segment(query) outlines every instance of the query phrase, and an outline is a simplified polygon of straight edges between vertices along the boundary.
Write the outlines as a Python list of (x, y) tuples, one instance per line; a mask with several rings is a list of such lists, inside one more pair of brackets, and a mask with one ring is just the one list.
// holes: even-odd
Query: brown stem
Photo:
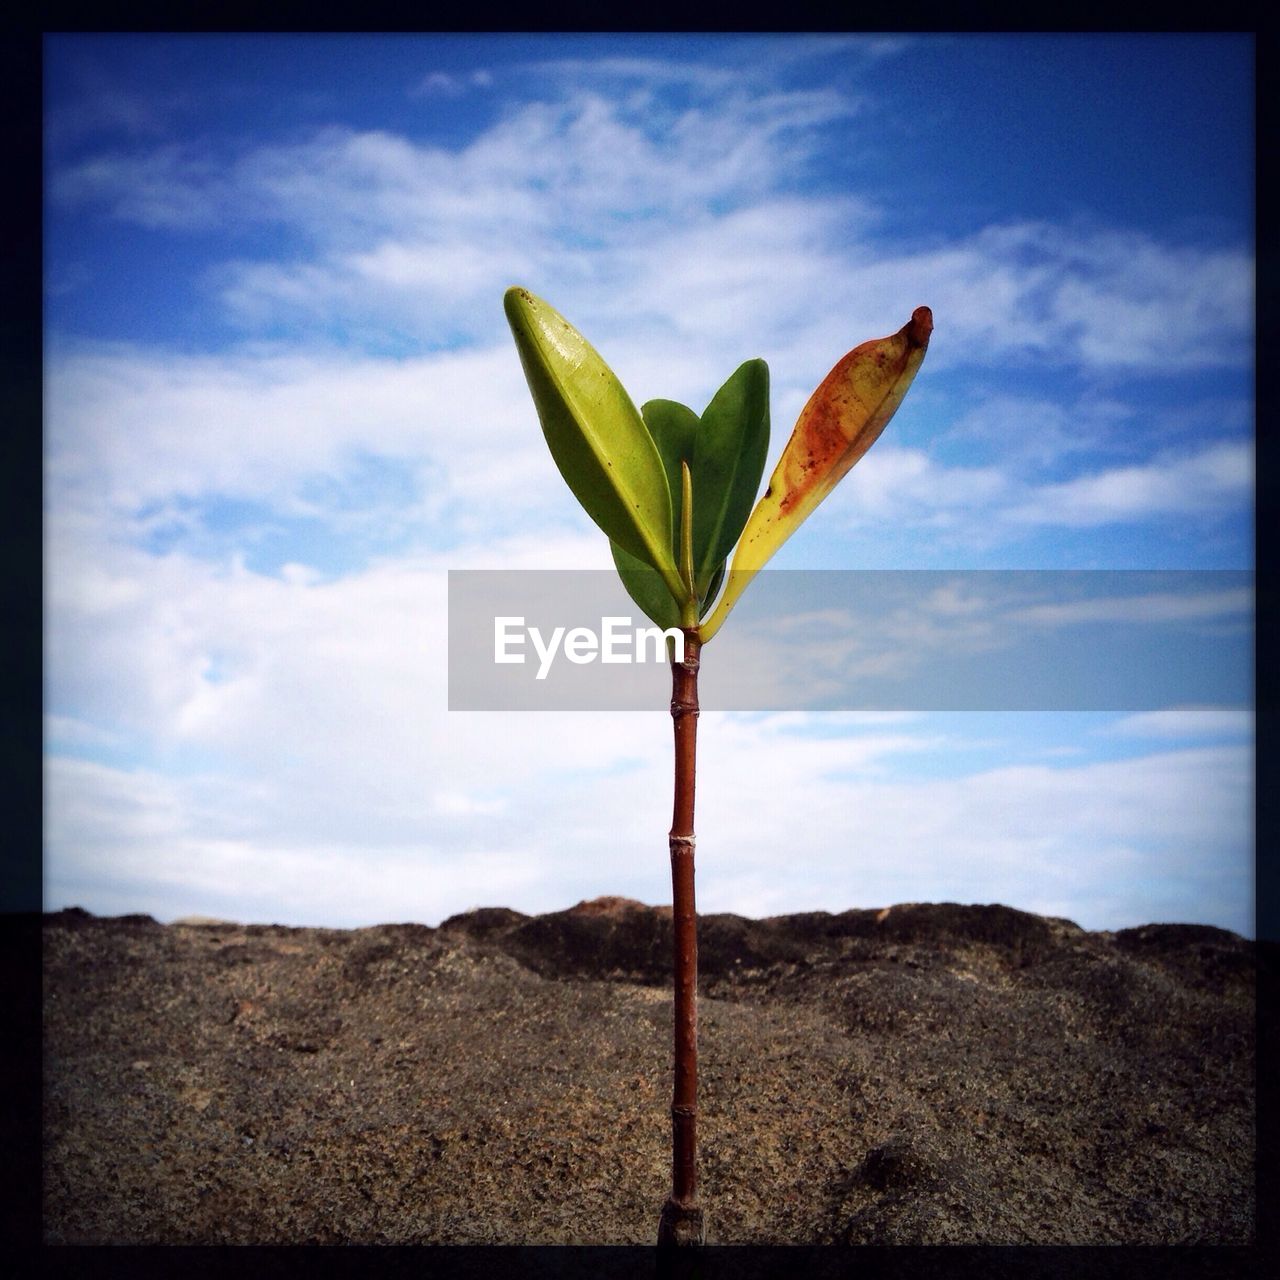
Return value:
[(659, 1245), (702, 1244), (704, 1237), (703, 1214), (697, 1202), (696, 1139), (697, 1104), (697, 953), (694, 881), (694, 813), (696, 762), (696, 731), (699, 712), (697, 684), (701, 646), (696, 630), (686, 629), (683, 661), (673, 661), (673, 694), (671, 704), (675, 749), (675, 775), (673, 821), (669, 841), (672, 870), (674, 946), (674, 1085), (672, 1105), (672, 1192), (661, 1213), (658, 1238)]

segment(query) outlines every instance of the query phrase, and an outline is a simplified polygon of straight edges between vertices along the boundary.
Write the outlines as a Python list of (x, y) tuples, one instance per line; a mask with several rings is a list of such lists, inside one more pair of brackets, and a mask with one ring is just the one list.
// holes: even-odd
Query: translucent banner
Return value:
[[(1195, 706), (1253, 705), (1254, 581), (1251, 571), (765, 571), (756, 577), (722, 629), (704, 649), (699, 691), (704, 710), (1024, 711), (1028, 710), (1133, 711)], [(450, 571), (448, 683), (450, 710), (662, 710), (670, 694), (669, 651), (683, 639), (677, 631), (665, 636), (628, 597), (615, 573), (603, 571)]]

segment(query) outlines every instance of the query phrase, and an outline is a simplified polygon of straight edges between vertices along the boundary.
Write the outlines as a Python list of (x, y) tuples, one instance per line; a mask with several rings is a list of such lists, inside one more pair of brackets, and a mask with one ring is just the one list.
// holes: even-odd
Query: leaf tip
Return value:
[(533, 307), (537, 301), (525, 287), (512, 285), (505, 291), (503, 301), (504, 309), (509, 319), (514, 319), (516, 315)]
[(911, 319), (905, 327), (909, 342), (913, 347), (927, 348), (933, 329), (933, 318), (931, 309), (926, 306), (920, 306), (914, 310)]

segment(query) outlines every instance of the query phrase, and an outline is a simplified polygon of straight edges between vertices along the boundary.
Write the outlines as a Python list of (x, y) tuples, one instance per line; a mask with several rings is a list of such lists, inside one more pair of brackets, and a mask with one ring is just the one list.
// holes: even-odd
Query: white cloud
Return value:
[[(763, 733), (755, 742), (705, 748), (699, 787), (703, 909), (732, 909), (756, 916), (770, 911), (888, 905), (898, 901), (1000, 901), (1045, 914), (1066, 914), (1090, 928), (1113, 928), (1156, 919), (1185, 918), (1192, 899), (1206, 918), (1239, 930), (1250, 930), (1252, 759), (1249, 750), (1223, 747), (1080, 765), (1017, 766), (957, 777), (915, 782), (876, 777), (864, 769), (843, 775), (839, 755), (826, 740), (804, 745), (770, 742)], [(767, 761), (770, 781), (764, 784), (748, 758)]]
[(1246, 508), (1251, 501), (1254, 479), (1254, 453), (1252, 443), (1223, 441), (1187, 454), (1161, 454), (1149, 462), (1085, 474), (1064, 482), (1039, 485), (1026, 502), (1009, 511), (1008, 518), (1029, 524), (1052, 524), (1085, 527), (1117, 522), (1132, 522), (1173, 514), (1191, 515)]
[[(1253, 312), (1254, 278), (1251, 259), (1240, 251), (1195, 249), (1160, 245), (1141, 235), (1110, 231), (1091, 237), (1086, 251), (1070, 245), (1065, 256), (1073, 271), (1057, 288), (1051, 315), (1065, 333), (1077, 332), (1079, 356), (1088, 364), (1123, 369), (1159, 361), (1172, 367), (1235, 363), (1247, 367), (1253, 358), (1249, 332), (1241, 330), (1242, 320)], [(1228, 344), (1233, 340), (1240, 345), (1233, 361)]]
[[(654, 903), (670, 899), (662, 843), (669, 812), (669, 725), (659, 712), (652, 717), (462, 716), (406, 771), (358, 725), (344, 740), (326, 725), (330, 750), (347, 743), (344, 768), (317, 759), (304, 775), (295, 767), (264, 788), (239, 777), (187, 781), (54, 759), (50, 766), (49, 906), (77, 901), (93, 910), (147, 909), (166, 919), (197, 912), (300, 923), (367, 924), (389, 919), (437, 920), (467, 906), (504, 904), (528, 911), (555, 909), (593, 893), (622, 892)], [(811, 739), (794, 734), (794, 716), (779, 724), (712, 715), (702, 725), (698, 820), (701, 906), (752, 915), (924, 900), (997, 901), (1111, 928), (1188, 914), (1248, 932), (1251, 756), (1234, 749), (1205, 749), (1098, 765), (1023, 766), (949, 778), (904, 782), (889, 765), (904, 752), (944, 760), (951, 744), (932, 733), (875, 730)], [(301, 746), (297, 727), (274, 740), (274, 759), (289, 761)]]
[(43, 736), (46, 747), (54, 750), (97, 749), (109, 749), (119, 747), (123, 740), (121, 734), (72, 716), (44, 715)]
[(1155, 625), (1181, 621), (1201, 621), (1231, 618), (1252, 617), (1255, 596), (1251, 589), (1233, 588), (1219, 591), (1157, 592), (1134, 596), (1103, 596), (1062, 603), (1039, 604), (1013, 610), (1008, 616), (1008, 622), (1057, 627), (1102, 622), (1138, 623)]
[(49, 199), (63, 206), (103, 203), (115, 218), (151, 229), (205, 230), (218, 224), (232, 198), (231, 185), (222, 169), (210, 158), (171, 143), (152, 150), (131, 153), (105, 152), (53, 171), (48, 180)]
[(193, 785), (156, 773), (114, 770), (80, 761), (54, 759), (47, 768), (48, 821), (46, 867), (46, 904), (81, 905), (102, 915), (144, 910), (166, 921), (195, 913), (234, 919), (342, 926), (425, 919), (494, 900), (493, 892), (518, 898), (540, 893), (541, 860), (532, 846), (506, 852), (464, 845), (447, 856), (426, 837), (406, 845), (315, 837), (303, 840), (262, 820), (251, 788), (226, 788), (222, 794), (248, 806), (249, 820), (236, 826)]
[(696, 62), (637, 56), (612, 56), (593, 58), (572, 57), (542, 60), (533, 64), (531, 70), (551, 77), (566, 85), (579, 85), (585, 80), (597, 83), (612, 80), (633, 80), (649, 86), (668, 86), (677, 85), (705, 93), (728, 90), (741, 83), (741, 74), (738, 70)]
[[(1161, 705), (1171, 697), (1165, 681), (1176, 669), (1183, 700), (1193, 701), (1211, 672), (1221, 678), (1225, 662), (1241, 698), (1248, 698), (1250, 682), (1238, 641), (1252, 634), (1254, 599), (1252, 586), (1224, 586), (1220, 575), (1071, 574), (1057, 571), (1000, 573), (832, 572), (809, 575), (765, 570), (752, 584), (751, 593), (720, 640), (706, 678), (707, 706), (739, 708), (869, 706), (883, 705), (925, 708), (1014, 708), (1038, 697), (1043, 708)], [(1070, 634), (1057, 638), (1052, 632), (1090, 625), (1089, 652), (1113, 652), (1113, 661), (1100, 669), (1069, 671), (1080, 648)], [(1181, 655), (1173, 668), (1151, 661), (1173, 651)]]
[[(984, 465), (947, 465), (922, 448), (904, 447), (882, 440), (846, 479), (824, 509), (824, 520), (844, 530), (926, 534), (936, 539), (934, 545), (965, 552), (984, 552), (1015, 542), (1040, 529), (1083, 530), (1125, 525), (1158, 528), (1166, 521), (1180, 521), (1182, 530), (1210, 531), (1216, 521), (1251, 511), (1254, 497), (1254, 452), (1252, 442), (1226, 440), (1175, 453), (1160, 449), (1146, 461), (1118, 467), (1101, 466), (1096, 452), (1078, 474), (1067, 480), (1051, 480), (1016, 456)], [(800, 538), (817, 536), (807, 529)]]
[(906, 518), (941, 527), (953, 526), (966, 512), (981, 512), (985, 520), (1002, 506), (1012, 488), (1012, 479), (998, 466), (973, 467), (948, 466), (933, 459), (923, 449), (907, 448), (882, 443), (864, 458), (843, 484), (849, 495), (846, 505), (855, 524), (881, 523)]
[[(408, 917), (431, 921), (480, 902), (544, 911), (594, 893), (620, 892), (653, 902), (667, 898), (662, 842), (670, 807), (670, 723), (661, 706), (652, 713), (446, 714), (444, 557), (383, 565), (328, 583), (278, 579), (115, 547), (63, 547), (50, 609), (50, 713), (110, 730), (140, 761), (132, 767), (93, 763), (94, 733), (65, 734), (48, 766), (48, 906), (78, 903), (96, 911), (148, 909), (167, 919), (195, 912), (301, 923), (365, 924)], [(926, 758), (935, 766), (965, 744), (909, 717), (704, 716), (699, 791), (703, 909), (762, 912), (927, 899), (1002, 900), (1027, 909), (1063, 911), (1099, 928), (1201, 909), (1201, 917), (1242, 929), (1248, 879), (1251, 755), (1241, 748), (1210, 748), (1065, 768), (1022, 767), (909, 781), (893, 763)], [(508, 568), (522, 562), (515, 545), (495, 557)]]
[(1125, 717), (1109, 726), (1107, 732), (1114, 736), (1157, 739), (1239, 737), (1253, 739), (1255, 718), (1252, 710), (1220, 707), (1185, 707), (1138, 713)]
[(471, 90), (490, 88), (494, 82), (493, 73), (481, 68), (464, 74), (439, 71), (433, 71), (425, 75), (409, 92), (409, 97), (427, 97), (434, 96), (457, 97)]
[(1077, 400), (1050, 400), (1042, 396), (1016, 395), (996, 390), (959, 416), (937, 437), (940, 444), (955, 445), (990, 458), (998, 458), (1003, 467), (1034, 472), (1072, 456), (1115, 449), (1117, 437), (1138, 417), (1133, 407), (1114, 395), (1107, 397), (1092, 395)]
[[(812, 387), (848, 343), (894, 328), (921, 302), (933, 306), (937, 323), (931, 367), (999, 365), (1028, 359), (1105, 371), (1248, 367), (1252, 351), (1253, 263), (1245, 249), (1199, 249), (1113, 228), (1025, 221), (997, 224), (941, 246), (895, 241), (892, 218), (850, 198), (814, 194), (809, 168), (838, 125), (860, 109), (855, 95), (829, 88), (783, 91), (739, 87), (699, 66), (640, 59), (596, 67), (597, 77), (563, 77), (556, 95), (518, 105), (458, 149), (424, 144), (385, 130), (322, 129), (303, 141), (249, 145), (232, 161), (220, 161), (188, 144), (92, 156), (52, 171), (49, 196), (57, 205), (104, 205), (114, 216), (150, 227), (196, 227), (268, 219), (301, 237), (294, 259), (224, 263), (213, 278), (229, 315), (251, 330), (282, 318), (298, 325), (341, 317), (358, 334), (408, 330), (424, 344), (494, 336), (500, 328), (495, 299), (513, 281), (532, 286), (605, 340), (648, 322), (663, 333), (776, 356), (798, 387)], [(597, 85), (613, 76), (659, 89), (677, 80), (699, 88), (678, 110)]]
[[(165, 538), (162, 545), (197, 547), (206, 522), (229, 500), (253, 504), (227, 542), (247, 548), (281, 521), (318, 519), (349, 543), (357, 537), (370, 554), (402, 545), (471, 547), (470, 555), (505, 538), (550, 536), (594, 533), (550, 461), (517, 362), (505, 338), (499, 346), (467, 347), (403, 359), (250, 351), (195, 357), (125, 347), (51, 350), (46, 377), (46, 480), (52, 554), (50, 583), (57, 591), (61, 528), (75, 528), (77, 540)], [(1077, 528), (1168, 519), (1205, 522), (1248, 509), (1252, 496), (1252, 446), (1224, 441), (1188, 454), (1159, 453), (1144, 464), (1086, 472), (1064, 482), (1042, 481), (1012, 465), (946, 465), (926, 450), (882, 441), (852, 473), (801, 540), (872, 529), (968, 550), (1000, 547), (1042, 527)], [(637, 396), (665, 393), (702, 406), (724, 369), (715, 354), (686, 343), (668, 360), (663, 338), (620, 342), (612, 363)], [(366, 459), (380, 460), (404, 478), (394, 490), (344, 497)], [(137, 589), (108, 576), (83, 590), (104, 593)], [(602, 538), (579, 567), (608, 567)], [(287, 558), (305, 566), (306, 551), (294, 549)], [(774, 454), (789, 433), (775, 428)]]
[(969, 366), (1033, 359), (1042, 363), (1113, 369), (1175, 370), (1220, 365), (1248, 367), (1252, 357), (1252, 259), (1244, 250), (1205, 251), (1163, 244), (1145, 234), (1027, 222), (999, 224), (937, 250), (881, 251), (850, 273), (864, 304), (889, 309), (888, 299), (910, 297), (932, 306), (937, 324), (930, 360), (962, 361)]
[(436, 354), (398, 362), (355, 357), (273, 356), (181, 357), (157, 352), (105, 351), (51, 356), (47, 376), (47, 481), (56, 513), (79, 509), (132, 518), (151, 505), (210, 495), (264, 501), (285, 514), (305, 513), (300, 490), (316, 476), (342, 477), (360, 454), (393, 459), (437, 477), (423, 501), (486, 502), (489, 516), (566, 509), (517, 364), (506, 347)]

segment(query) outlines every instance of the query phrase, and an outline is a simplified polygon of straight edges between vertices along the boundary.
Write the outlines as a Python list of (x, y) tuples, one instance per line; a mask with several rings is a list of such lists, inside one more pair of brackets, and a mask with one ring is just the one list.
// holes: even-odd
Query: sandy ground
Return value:
[[(47, 1243), (390, 1243), (651, 1244), (669, 1182), (670, 912), (612, 898), (537, 918), (495, 908), (453, 918), (438, 929), (406, 924), (347, 931), (94, 917), (73, 909), (44, 919), (44, 1237)], [(701, 1181), (710, 1243), (1245, 1244), (1254, 1241), (1254, 943), (1206, 926), (1157, 925), (1105, 935), (1002, 907), (910, 906), (750, 921), (715, 915), (700, 919)]]

